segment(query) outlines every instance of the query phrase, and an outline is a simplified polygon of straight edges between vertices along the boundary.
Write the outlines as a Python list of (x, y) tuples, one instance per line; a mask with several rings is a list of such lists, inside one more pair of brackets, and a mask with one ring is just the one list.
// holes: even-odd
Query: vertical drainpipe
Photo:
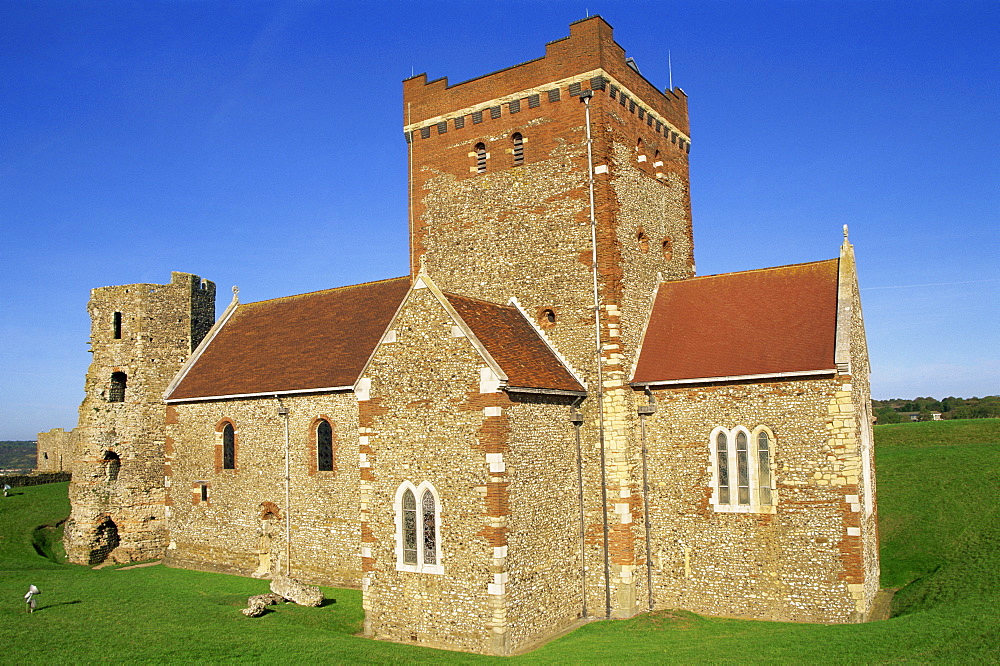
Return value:
[(641, 453), (642, 461), (643, 483), (644, 521), (645, 531), (648, 605), (650, 611), (654, 610), (654, 599), (652, 581), (651, 536), (651, 523), (649, 503), (649, 490), (647, 455), (646, 424), (646, 417), (655, 413), (656, 408), (655, 399), (647, 387), (648, 404), (638, 406), (641, 428)]
[(290, 457), (289, 434), (289, 409), (283, 405), (279, 396), (275, 395), (278, 405), (277, 415), (284, 417), (284, 441), (285, 463), (284, 480), (285, 502), (285, 526), (286, 544), (285, 562), (286, 576), (290, 576), (290, 553), (291, 533), (290, 528), (291, 522), (290, 499)]
[(589, 197), (589, 211), (591, 227), (593, 288), (595, 333), (595, 355), (597, 371), (597, 399), (599, 423), (599, 438), (603, 536), (603, 550), (605, 593), (605, 616), (611, 618), (610, 566), (609, 559), (609, 522), (607, 508), (607, 496), (605, 434), (603, 396), (602, 345), (598, 280), (597, 241), (594, 195), (594, 172), (590, 112), (590, 101), (593, 96), (592, 89), (580, 92), (580, 100), (585, 104), (585, 117), (588, 171)]
[(580, 567), (582, 598), (582, 617), (588, 617), (586, 574), (586, 536), (582, 466), (581, 427), (584, 421), (583, 416), (578, 409), (578, 402), (572, 406), (570, 418), (575, 430), (577, 462), (578, 491), (580, 527)]

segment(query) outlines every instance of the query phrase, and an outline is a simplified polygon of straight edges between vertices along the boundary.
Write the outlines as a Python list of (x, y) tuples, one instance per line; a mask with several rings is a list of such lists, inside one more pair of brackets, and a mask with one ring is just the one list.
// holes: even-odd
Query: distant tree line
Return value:
[(938, 400), (932, 397), (920, 397), (912, 399), (871, 400), (878, 424), (895, 423), (912, 420), (908, 417), (912, 414), (919, 414), (919, 421), (932, 420), (932, 412), (941, 412), (941, 419), (963, 419), (1000, 418), (1000, 396), (987, 396), (982, 398), (975, 397), (969, 398), (948, 397)]
[(29, 470), (34, 468), (36, 464), (36, 442), (30, 441), (0, 441), (0, 470)]

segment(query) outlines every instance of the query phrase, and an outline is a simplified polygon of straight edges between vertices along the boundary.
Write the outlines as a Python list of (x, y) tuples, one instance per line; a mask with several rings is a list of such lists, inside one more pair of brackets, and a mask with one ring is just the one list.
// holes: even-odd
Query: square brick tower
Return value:
[(443, 290), (503, 303), (514, 296), (587, 383), (590, 396), (582, 403), (588, 538), (588, 566), (596, 573), (606, 555), (605, 575), (590, 575), (589, 608), (626, 618), (637, 612), (635, 571), (642, 538), (639, 514), (641, 481), (636, 474), (638, 420), (634, 393), (626, 384), (648, 316), (651, 296), (658, 281), (689, 278), (694, 272), (688, 161), (690, 142), (686, 95), (679, 89), (661, 91), (647, 80), (613, 39), (611, 26), (597, 15), (570, 25), (570, 36), (547, 44), (544, 57), (451, 86), (445, 78), (428, 82), (424, 73), (404, 81), (404, 127), (409, 153), (411, 272), (424, 268)]

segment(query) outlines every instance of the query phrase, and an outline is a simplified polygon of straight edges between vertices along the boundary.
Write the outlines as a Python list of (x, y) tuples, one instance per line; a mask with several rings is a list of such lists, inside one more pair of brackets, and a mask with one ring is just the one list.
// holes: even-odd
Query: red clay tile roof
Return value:
[(349, 386), (354, 384), (409, 288), (409, 277), (398, 278), (240, 305), (169, 396), (171, 400), (203, 397), (252, 394)]
[(445, 294), (448, 301), (508, 377), (508, 387), (547, 389), (584, 392), (585, 388), (576, 380), (518, 309), (512, 305), (504, 306), (476, 299), (450, 294)]
[(657, 293), (633, 379), (636, 384), (676, 380), (828, 370), (834, 369), (838, 286), (838, 259), (817, 262), (696, 278), (661, 284)]

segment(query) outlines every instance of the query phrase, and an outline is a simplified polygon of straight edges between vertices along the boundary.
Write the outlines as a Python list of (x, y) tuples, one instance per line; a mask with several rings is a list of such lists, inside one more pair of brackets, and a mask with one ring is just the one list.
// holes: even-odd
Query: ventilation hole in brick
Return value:
[(455, 129), (459, 129), (463, 128), (465, 124), (465, 119), (463, 115), (454, 119), (454, 123)]
[(540, 95), (537, 94), (529, 96), (528, 100), (528, 104), (529, 108), (535, 108), (540, 106)]
[(477, 111), (472, 114), (473, 124), (477, 124), (481, 123), (483, 119), (483, 115), (482, 111)]
[(509, 103), (509, 111), (511, 114), (520, 112), (520, 100), (514, 100)]
[(438, 134), (442, 134), (448, 132), (448, 124), (446, 120), (441, 122), (437, 123)]
[(420, 129), (420, 134), (422, 139), (426, 139), (430, 137), (430, 133), (431, 129), (429, 125)]
[(606, 81), (601, 75), (596, 77), (592, 77), (590, 81), (590, 85), (592, 90), (604, 90)]
[(580, 82), (576, 82), (569, 85), (569, 94), (572, 96), (576, 96), (580, 94), (582, 88), (582, 84)]
[(487, 154), (485, 146), (483, 143), (477, 143), (474, 150), (476, 154), (476, 167), (477, 173), (486, 173), (486, 168)]
[(549, 102), (556, 102), (560, 101), (560, 89), (554, 89), (547, 91), (547, 93)]
[(501, 114), (501, 106), (490, 107), (490, 115), (491, 119), (496, 119), (500, 118)]
[(609, 89), (609, 95), (612, 99), (616, 99), (617, 97), (618, 90), (616, 86), (610, 84)]

